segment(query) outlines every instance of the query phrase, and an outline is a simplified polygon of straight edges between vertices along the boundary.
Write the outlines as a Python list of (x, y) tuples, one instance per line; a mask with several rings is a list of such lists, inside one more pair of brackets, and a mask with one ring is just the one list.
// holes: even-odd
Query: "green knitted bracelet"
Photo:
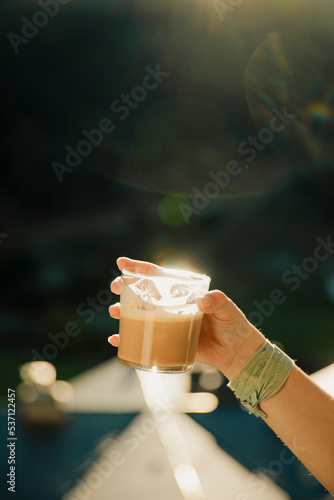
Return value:
[(235, 379), (229, 382), (228, 387), (230, 387), (236, 396), (247, 409), (257, 417), (261, 416), (267, 419), (267, 415), (259, 409), (259, 403), (272, 396), (281, 389), (288, 377), (294, 365), (294, 361), (275, 345), (266, 340), (265, 344), (255, 353), (242, 369)]

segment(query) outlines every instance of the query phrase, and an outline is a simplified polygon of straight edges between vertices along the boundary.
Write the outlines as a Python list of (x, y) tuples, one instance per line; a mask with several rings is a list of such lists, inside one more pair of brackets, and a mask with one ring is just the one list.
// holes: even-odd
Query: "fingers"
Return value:
[(222, 312), (229, 304), (231, 302), (229, 298), (222, 292), (218, 290), (213, 290), (198, 298), (197, 300), (197, 304), (200, 310), (205, 313), (209, 314), (218, 312), (218, 311)]
[(200, 310), (207, 315), (210, 320), (217, 321), (224, 324), (225, 326), (232, 325), (236, 328), (236, 333), (240, 336), (251, 326), (243, 312), (237, 307), (237, 305), (222, 292), (218, 290), (214, 290), (209, 292), (201, 297), (197, 298), (197, 304)]
[(121, 276), (120, 276), (111, 282), (110, 286), (110, 290), (115, 294), (120, 295), (122, 286), (122, 280)]
[(222, 291), (214, 290), (209, 292), (203, 296), (197, 299), (197, 304), (199, 308), (203, 313), (211, 315), (217, 319), (223, 321), (231, 322), (239, 321), (241, 318), (244, 319), (244, 315), (240, 309), (235, 305), (233, 301), (226, 296)]
[(110, 316), (114, 318), (115, 319), (120, 319), (120, 303), (114, 303), (116, 304), (112, 304), (109, 308), (109, 312)]
[[(149, 271), (152, 270), (157, 270), (161, 269), (160, 266), (148, 262), (135, 260), (125, 257), (121, 257), (116, 260), (119, 269), (121, 270), (127, 267), (138, 267), (143, 268)], [(122, 280), (121, 275), (111, 282), (110, 288), (112, 292), (119, 295), (121, 292), (122, 284)], [(120, 303), (114, 303), (109, 308), (109, 315), (115, 319), (120, 319)], [(108, 338), (108, 342), (115, 347), (119, 347), (119, 335), (113, 335)]]
[[(161, 269), (161, 267), (149, 262), (135, 260), (125, 257), (121, 257), (116, 260), (119, 269), (121, 270), (127, 267), (138, 267), (146, 269), (148, 271)], [(110, 286), (110, 290), (114, 293), (118, 295), (121, 293), (122, 284), (122, 280), (121, 275), (114, 280), (112, 282)]]
[(160, 269), (160, 266), (158, 266), (152, 263), (144, 261), (134, 260), (131, 259), (126, 257), (119, 257), (116, 262), (120, 270), (121, 270), (126, 267), (138, 267), (143, 268), (148, 270), (155, 269)]
[(114, 335), (113, 335), (108, 338), (108, 342), (115, 347), (118, 347), (119, 345), (119, 336), (120, 335), (116, 334)]
[[(115, 319), (120, 319), (120, 303), (115, 303), (109, 307), (109, 315)], [(114, 335), (113, 335), (108, 338), (108, 342), (115, 347), (118, 347), (119, 343), (119, 336), (120, 335), (116, 334)]]

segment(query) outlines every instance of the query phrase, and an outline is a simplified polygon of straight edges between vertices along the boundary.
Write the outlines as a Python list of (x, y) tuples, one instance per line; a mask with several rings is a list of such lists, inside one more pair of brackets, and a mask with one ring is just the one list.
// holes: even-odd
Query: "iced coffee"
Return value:
[(122, 269), (121, 315), (120, 320), (120, 341), (118, 351), (118, 358), (125, 365), (140, 369), (165, 373), (174, 373), (188, 371), (193, 367), (203, 315), (199, 310), (196, 304), (197, 297), (208, 292), (210, 277), (193, 273), (163, 269), (157, 271), (137, 268)]

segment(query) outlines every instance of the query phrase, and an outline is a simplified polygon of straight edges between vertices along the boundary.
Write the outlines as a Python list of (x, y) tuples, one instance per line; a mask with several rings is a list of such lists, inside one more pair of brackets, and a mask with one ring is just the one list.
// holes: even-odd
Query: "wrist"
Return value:
[(242, 369), (251, 358), (261, 346), (265, 343), (266, 339), (264, 335), (251, 325), (248, 334), (241, 344), (237, 346), (230, 362), (225, 366), (219, 367), (220, 371), (231, 381), (239, 374)]

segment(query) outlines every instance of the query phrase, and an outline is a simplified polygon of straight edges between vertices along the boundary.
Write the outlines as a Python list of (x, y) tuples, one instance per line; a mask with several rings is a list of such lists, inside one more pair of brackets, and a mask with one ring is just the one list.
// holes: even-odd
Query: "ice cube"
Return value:
[(139, 295), (143, 300), (151, 302), (152, 300), (153, 299), (157, 301), (161, 300), (162, 297), (155, 284), (152, 280), (148, 279), (141, 279), (140, 281), (136, 283), (134, 287), (137, 293), (139, 291)]
[(184, 284), (175, 284), (171, 287), (170, 291), (170, 295), (171, 294), (173, 298), (183, 297), (187, 296), (190, 290), (188, 286)]
[(187, 298), (187, 304), (194, 304), (198, 296), (198, 294), (194, 292)]

